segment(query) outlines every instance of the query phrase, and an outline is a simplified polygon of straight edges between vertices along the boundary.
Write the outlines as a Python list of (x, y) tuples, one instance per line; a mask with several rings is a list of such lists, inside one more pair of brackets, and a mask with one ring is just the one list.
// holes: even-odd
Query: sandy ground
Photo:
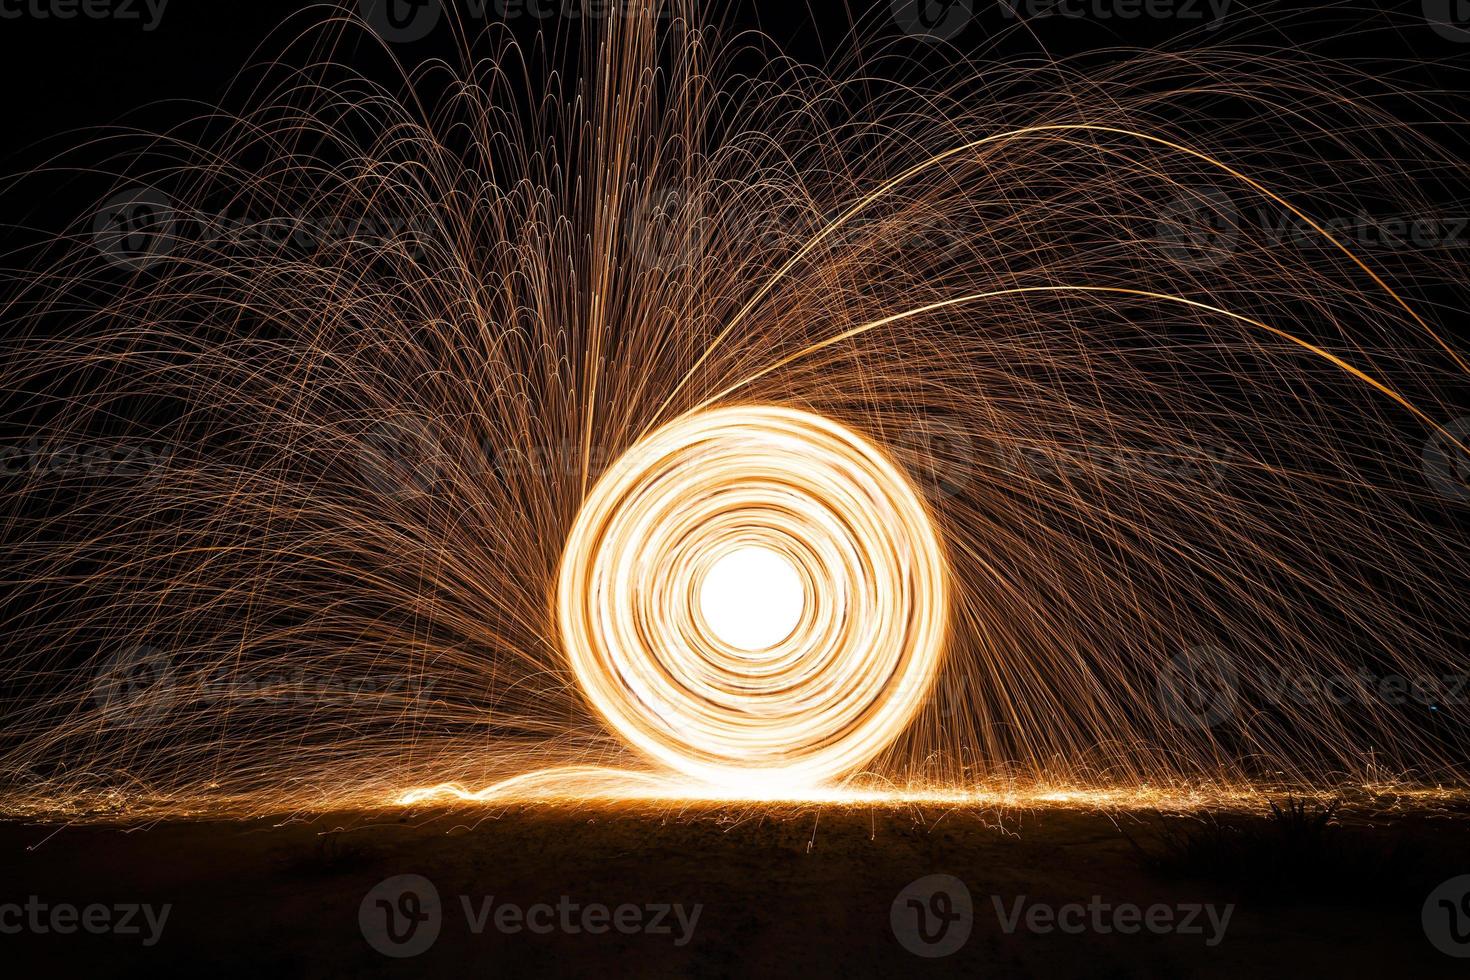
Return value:
[[(913, 807), (612, 807), (605, 805), (499, 807), (236, 822), (177, 822), (137, 828), (0, 824), (0, 945), (11, 968), (43, 963), (49, 976), (109, 975), (276, 976), (893, 976), (926, 975), (1085, 977), (1465, 976), (1470, 962), (1440, 953), (1427, 937), (1420, 910), (1437, 883), (1470, 871), (1470, 819), (1425, 815), (1359, 822), (1355, 846), (1387, 854), (1390, 868), (1265, 890), (1220, 875), (1161, 870), (1138, 851), (1155, 847), (1158, 816), (1054, 809), (1007, 812)], [(123, 924), (126, 906), (145, 904), (123, 929), (88, 931), (67, 916)], [(910, 885), (938, 873), (962, 880), (971, 900), (968, 920), (952, 883)], [(1130, 904), (1155, 924), (1128, 931)], [(1059, 911), (1070, 931), (1049, 927), (1048, 909)], [(929, 939), (918, 936), (920, 910)]]

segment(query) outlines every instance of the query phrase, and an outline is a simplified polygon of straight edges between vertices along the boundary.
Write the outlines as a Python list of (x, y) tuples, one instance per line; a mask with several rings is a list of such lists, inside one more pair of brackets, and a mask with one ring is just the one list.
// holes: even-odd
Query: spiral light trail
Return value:
[[(578, 680), (599, 714), (643, 753), (707, 784), (748, 792), (822, 783), (870, 759), (896, 737), (917, 712), (938, 671), (947, 606), (945, 572), (939, 542), (924, 507), (904, 476), (869, 442), (829, 419), (774, 406), (736, 406), (690, 414), (654, 432), (623, 455), (592, 490), (572, 530), (561, 564), (557, 605), (561, 633)], [(742, 651), (710, 628), (699, 601), (707, 578), (721, 560), (753, 548), (783, 556), (800, 576), (805, 600), (795, 630), (768, 648)]]

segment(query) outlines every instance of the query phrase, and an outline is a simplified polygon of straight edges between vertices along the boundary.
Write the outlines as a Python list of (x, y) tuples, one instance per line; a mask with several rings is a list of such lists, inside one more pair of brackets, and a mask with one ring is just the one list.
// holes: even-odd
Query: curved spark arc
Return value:
[[(990, 144), (1055, 132), (1086, 131), (1124, 135), (1179, 151), (1208, 163), (1274, 201), (1304, 222), (1350, 260), (1388, 294), (1463, 370), (1470, 371), (1470, 364), (1426, 323), (1418, 313), (1368, 265), (1347, 246), (1315, 220), (1268, 187), (1210, 155), (1161, 137), (1126, 129), (1083, 124), (1030, 127), (983, 137), (939, 153), (893, 178), (850, 206), (844, 213), (822, 228), (795, 252), (755, 293), (710, 344), (709, 348), (673, 389), (655, 416), (655, 420), (675, 397), (713, 349), (725, 339), (761, 301), (769, 290), (801, 262), (816, 246), (884, 196), (914, 177), (950, 159)], [(939, 302), (923, 309), (929, 310), (947, 305)]]
[(949, 298), (853, 327), (813, 344), (771, 365), (712, 396), (700, 407), (717, 403), (764, 376), (822, 349), (890, 324), (940, 310), (1000, 297), (1033, 293), (1097, 293), (1158, 299), (1213, 312), (1242, 322), (1284, 339), (1325, 360), (1392, 399), (1416, 418), (1448, 439), (1470, 456), (1470, 449), (1438, 423), (1390, 387), (1336, 355), (1289, 332), (1236, 312), (1185, 297), (1142, 290), (1117, 287), (1060, 284), (1048, 286), (1017, 287)]

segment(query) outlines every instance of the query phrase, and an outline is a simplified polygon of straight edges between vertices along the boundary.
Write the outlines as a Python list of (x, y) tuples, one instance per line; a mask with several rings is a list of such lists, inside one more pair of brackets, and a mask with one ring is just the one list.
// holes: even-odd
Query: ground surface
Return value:
[[(1315, 831), (1279, 839), (1269, 820), (1250, 818), (1247, 834), (1263, 833), (1269, 857), (1232, 852), (1221, 868), (1215, 832), (1199, 837), (1197, 820), (1161, 824), (1159, 816), (1054, 809), (1005, 812), (927, 808), (697, 808), (530, 805), (277, 820), (163, 823), (144, 828), (0, 824), (0, 947), (10, 968), (44, 963), (49, 975), (342, 976), (924, 976), (1464, 976), (1470, 961), (1441, 954), (1427, 934), (1420, 913), (1436, 884), (1470, 871), (1470, 822), (1459, 816), (1402, 814), (1335, 828), (1329, 848)], [(63, 933), (69, 913), (121, 925), (126, 905), (170, 906), (160, 929), (140, 910), (125, 931)], [(974, 910), (964, 937), (963, 898), (947, 880), (905, 888), (935, 873), (962, 880)], [(1282, 853), (1317, 853), (1281, 876)], [(1057, 910), (1072, 933), (1050, 928), (1047, 908)], [(958, 944), (948, 957), (922, 958), (908, 948), (931, 952)], [(1160, 826), (1194, 827), (1182, 839)], [(1213, 923), (1233, 904), (1223, 930)], [(1019, 900), (1022, 918), (1006, 930)]]

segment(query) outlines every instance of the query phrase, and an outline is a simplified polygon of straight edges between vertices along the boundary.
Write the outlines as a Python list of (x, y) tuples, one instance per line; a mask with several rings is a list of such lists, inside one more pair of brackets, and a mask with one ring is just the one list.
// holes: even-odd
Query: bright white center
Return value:
[(716, 561), (701, 583), (699, 600), (703, 617), (712, 631), (721, 641), (739, 650), (758, 651), (773, 647), (791, 635), (800, 620), (805, 603), (805, 591), (797, 570), (785, 557), (773, 550), (758, 546), (747, 546), (733, 551)]

